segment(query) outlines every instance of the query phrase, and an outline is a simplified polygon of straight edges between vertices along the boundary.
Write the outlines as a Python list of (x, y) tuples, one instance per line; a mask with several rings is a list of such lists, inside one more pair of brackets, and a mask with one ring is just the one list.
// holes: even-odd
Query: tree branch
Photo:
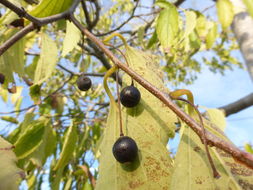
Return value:
[(90, 171), (87, 165), (80, 165), (79, 167), (82, 169), (89, 179), (91, 184), (93, 188), (95, 188), (96, 182), (96, 180)]
[[(115, 64), (129, 75), (147, 90), (155, 96), (160, 100), (167, 106), (182, 120), (190, 127), (192, 128), (200, 138), (204, 135), (200, 125), (197, 122), (184, 112), (175, 104), (172, 101), (166, 93), (162, 92), (131, 69), (125, 64), (121, 62), (118, 58), (114, 56), (112, 52), (98, 39), (79, 23), (80, 22), (71, 14), (70, 19), (80, 30), (104, 52), (111, 60)], [(233, 156), (237, 160), (242, 162), (249, 167), (253, 169), (253, 155), (239, 149), (234, 145), (219, 138), (206, 130), (207, 143), (212, 146), (215, 146), (219, 148)]]
[[(80, 43), (78, 45), (82, 48), (87, 51), (92, 55), (96, 57), (96, 58), (100, 60), (104, 67), (108, 70), (111, 68), (111, 64), (108, 61), (104, 54), (105, 53), (101, 51), (92, 41), (88, 40), (88, 43), (91, 48), (88, 47)], [(115, 72), (112, 76), (112, 77), (116, 82), (116, 75)], [(122, 80), (123, 79), (119, 78), (119, 84), (122, 85)]]
[(0, 56), (7, 50), (16, 42), (30, 32), (42, 26), (59, 20), (68, 18), (70, 14), (72, 14), (78, 5), (80, 1), (81, 0), (75, 0), (71, 7), (67, 10), (62, 13), (46, 17), (42, 18), (36, 18), (30, 15), (22, 8), (20, 8), (9, 2), (5, 0), (0, 0), (0, 3), (4, 5), (19, 15), (20, 15), (25, 18), (32, 22), (21, 30), (15, 34), (1, 45), (0, 48)]
[(94, 26), (95, 27), (99, 20), (100, 12), (101, 8), (97, 0), (93, 0), (95, 1), (91, 1), (94, 3), (96, 10), (95, 14), (95, 18), (92, 22), (90, 28), (91, 26), (91, 30)]
[(1, 5), (2, 4), (14, 12), (20, 17), (22, 17), (26, 18), (32, 22), (34, 23), (38, 23), (36, 24), (40, 23), (40, 20), (36, 18), (31, 15), (28, 14), (23, 8), (19, 8), (19, 7), (6, 0), (0, 0)]
[(253, 105), (253, 93), (250, 94), (234, 102), (227, 105), (223, 106), (218, 109), (220, 109), (224, 110), (226, 116), (228, 116), (232, 114), (236, 113)]
[(236, 38), (238, 43), (240, 47), (240, 50), (242, 54), (249, 73), (252, 81), (253, 83), (253, 35), (252, 31), (253, 25), (253, 19), (248, 13), (244, 4), (242, 0), (231, 0), (232, 4), (233, 2), (234, 8), (236, 13), (233, 19), (233, 22), (231, 26)]
[(81, 0), (81, 3), (82, 7), (85, 17), (87, 25), (89, 30), (91, 29), (91, 22), (88, 10), (87, 11), (87, 7), (86, 4), (84, 0)]

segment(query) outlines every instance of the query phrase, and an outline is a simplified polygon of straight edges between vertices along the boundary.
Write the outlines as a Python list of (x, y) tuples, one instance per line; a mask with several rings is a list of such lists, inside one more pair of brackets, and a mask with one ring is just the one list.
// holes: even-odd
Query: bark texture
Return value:
[(246, 8), (243, 3), (242, 0), (231, 0), (234, 6), (235, 14), (232, 25), (232, 29), (238, 42), (247, 67), (247, 69), (250, 75), (252, 81), (253, 83), (253, 18), (247, 13)]

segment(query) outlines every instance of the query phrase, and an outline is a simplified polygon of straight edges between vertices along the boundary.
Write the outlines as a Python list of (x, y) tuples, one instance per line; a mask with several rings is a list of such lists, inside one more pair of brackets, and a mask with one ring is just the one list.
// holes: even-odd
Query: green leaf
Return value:
[(74, 49), (77, 45), (81, 37), (81, 33), (80, 31), (72, 22), (68, 21), (67, 20), (66, 33), (63, 43), (63, 47), (62, 54), (63, 58), (65, 56)]
[(253, 154), (253, 149), (251, 145), (249, 144), (245, 144), (244, 148), (245, 148), (246, 151), (252, 154)]
[[(24, 50), (25, 48), (24, 43), (24, 39), (20, 39), (13, 45), (1, 56), (0, 57), (0, 73), (4, 73), (4, 74), (6, 78), (6, 82), (4, 83), (4, 87), (7, 88), (9, 82), (13, 82), (14, 80), (13, 76), (13, 72), (16, 72), (21, 78), (24, 74)], [(1, 34), (0, 43), (2, 43), (8, 39), (12, 36), (17, 32), (18, 32), (18, 29), (8, 29), (2, 36)]]
[[(6, 103), (7, 103), (8, 99), (8, 90), (1, 88), (0, 89), (0, 96), (1, 96), (3, 101)], [(1, 63), (0, 62), (0, 64), (1, 64)]]
[(155, 2), (155, 5), (157, 5), (162, 8), (168, 8), (172, 5), (170, 3), (164, 0), (159, 0)]
[(51, 172), (54, 172), (54, 176), (52, 180), (51, 187), (52, 190), (59, 190), (59, 186), (62, 178), (62, 175), (64, 168), (60, 168), (55, 171), (55, 172), (51, 170)]
[(151, 38), (149, 40), (146, 48), (149, 49), (158, 41), (157, 34), (155, 30), (154, 33), (153, 33)]
[(16, 118), (9, 116), (2, 116), (1, 119), (15, 124), (18, 124), (18, 120)]
[(208, 33), (206, 37), (206, 48), (209, 49), (212, 47), (218, 35), (218, 28), (216, 23), (212, 23), (213, 26), (210, 28)]
[(67, 190), (71, 189), (72, 183), (72, 177), (70, 177), (72, 176), (68, 177), (67, 181), (64, 186), (64, 189), (62, 190)]
[(16, 157), (12, 150), (13, 145), (8, 142), (1, 137), (0, 138), (0, 181), (1, 181), (0, 185), (0, 189), (3, 190), (18, 190), (20, 178), (20, 173), (23, 172), (19, 169), (17, 167), (15, 162), (17, 161)]
[(186, 37), (191, 33), (192, 33), (194, 29), (196, 26), (197, 20), (197, 16), (195, 12), (193, 11), (185, 11), (186, 20), (185, 29), (184, 37)]
[(224, 113), (224, 112), (218, 109), (207, 109), (207, 113), (209, 120), (223, 131), (225, 130), (226, 124), (226, 119)]
[(35, 71), (40, 57), (39, 56), (35, 56), (33, 59), (31, 64), (26, 67), (25, 68), (25, 72), (33, 82), (34, 79), (34, 77), (35, 73), (34, 71)]
[(15, 148), (14, 151), (19, 159), (25, 158), (36, 150), (42, 142), (44, 131), (45, 126), (43, 122), (37, 121), (35, 122), (33, 122), (27, 126), (26, 127), (25, 131), (22, 134), (18, 139), (15, 144)]
[[(107, 120), (107, 124), (99, 146), (100, 156), (99, 177), (97, 182), (96, 189), (99, 190), (144, 189), (168, 189), (172, 166), (172, 161), (166, 148), (169, 136), (174, 136), (174, 122), (176, 122), (176, 117), (172, 111), (164, 106), (161, 102), (141, 86), (135, 83), (135, 86), (141, 91), (141, 100), (137, 107), (128, 109), (122, 108), (123, 128), (124, 134), (131, 137), (136, 141), (139, 151), (137, 160), (131, 164), (121, 164), (114, 159), (112, 152), (112, 147), (119, 135), (119, 115), (117, 105), (112, 101), (110, 105), (110, 111)], [(162, 73), (159, 68), (158, 60), (153, 56), (127, 46), (126, 57), (130, 67), (147, 80), (163, 91), (168, 92), (162, 81)], [(123, 78), (123, 83), (130, 85), (131, 83), (131, 78), (126, 74)]]
[(253, 1), (251, 0), (243, 0), (244, 4), (245, 4), (248, 11), (251, 16), (253, 17)]
[[(224, 189), (239, 190), (240, 188), (236, 182), (234, 178), (219, 159), (217, 159), (215, 154), (211, 154), (215, 165), (217, 169), (221, 176), (219, 179), (215, 179), (211, 170), (209, 162), (207, 158), (204, 146), (194, 131), (187, 126), (183, 126), (181, 129), (182, 134), (178, 150), (176, 156), (173, 175), (169, 189)], [(178, 179), (181, 179), (179, 184)]]
[[(237, 162), (231, 155), (224, 152), (216, 147), (209, 147), (210, 152), (215, 166), (217, 170), (221, 176), (219, 179), (214, 179), (213, 176), (209, 161), (207, 159), (206, 152), (203, 144), (196, 133), (187, 126), (183, 125), (181, 129), (182, 136), (181, 137), (179, 147), (176, 156), (174, 170), (172, 179), (170, 189), (202, 189), (205, 187), (204, 189), (230, 189), (232, 190), (249, 189), (253, 186), (253, 170)], [(204, 118), (204, 124), (206, 129), (229, 143), (234, 146), (220, 129), (215, 127), (215, 124), (209, 122)], [(183, 179), (179, 184), (178, 179)], [(195, 119), (198, 116), (194, 116)]]
[(178, 33), (179, 29), (179, 16), (176, 8), (174, 5), (170, 4), (168, 7), (161, 11), (158, 17), (156, 24), (156, 30), (158, 38), (160, 40), (162, 47), (166, 50), (164, 51), (168, 51), (171, 46), (175, 43), (175, 39)]
[(85, 185), (84, 185), (82, 190), (92, 190), (93, 189), (92, 186), (88, 181), (88, 179), (85, 183)]
[(57, 48), (56, 44), (47, 34), (43, 33), (42, 34), (42, 39), (41, 37), (42, 43), (41, 54), (40, 59), (38, 63), (35, 71), (34, 82), (36, 84), (41, 84), (51, 76), (55, 68), (55, 66), (57, 62)]
[(197, 33), (200, 38), (205, 39), (206, 36), (208, 32), (207, 27), (208, 23), (205, 16), (199, 13), (197, 18), (196, 25), (196, 29)]
[(41, 89), (41, 85), (38, 85), (36, 84), (32, 86), (31, 85), (29, 93), (31, 97), (35, 104), (36, 104), (40, 103)]
[(8, 141), (9, 141), (14, 144), (22, 133), (23, 132), (24, 132), (27, 127), (30, 124), (28, 123), (32, 123), (34, 116), (34, 114), (29, 112), (26, 113), (28, 114), (26, 114), (22, 123), (8, 135)]
[(217, 10), (218, 18), (222, 26), (223, 30), (226, 30), (231, 24), (233, 20), (234, 14), (233, 6), (231, 2), (229, 1), (231, 0), (218, 0), (216, 4)]
[(56, 135), (51, 126), (50, 124), (49, 126), (50, 119), (49, 121), (45, 121), (45, 129), (43, 137), (42, 142), (38, 148), (36, 150), (31, 156), (30, 159), (36, 166), (41, 168), (45, 163), (47, 158), (53, 153), (56, 146)]
[(137, 34), (138, 39), (138, 43), (143, 46), (144, 46), (144, 42), (145, 28), (146, 27), (143, 26), (139, 27)]
[[(15, 103), (15, 110), (20, 110), (23, 99), (22, 95), (21, 97), (19, 97)], [(21, 113), (19, 112), (15, 113), (18, 115)]]
[(63, 147), (61, 152), (60, 157), (56, 164), (54, 168), (54, 170), (56, 170), (60, 168), (64, 168), (68, 163), (72, 157), (76, 146), (77, 138), (77, 131), (76, 126), (72, 124), (68, 129), (65, 135), (64, 140)]
[(44, 17), (49, 16), (60, 13), (68, 9), (71, 5), (73, 1), (74, 0), (60, 0), (62, 1), (54, 0), (42, 0), (39, 5), (35, 7), (32, 11), (28, 12), (33, 16), (38, 17)]
[[(236, 161), (232, 156), (217, 148), (212, 148), (212, 149), (215, 154), (215, 155), (220, 162), (215, 165), (222, 165), (228, 176), (230, 176), (230, 180), (235, 180), (237, 184), (237, 186), (239, 186), (241, 187), (236, 189), (244, 189), (248, 190), (252, 189), (253, 185), (253, 170), (239, 162)], [(221, 179), (223, 177), (222, 175)]]

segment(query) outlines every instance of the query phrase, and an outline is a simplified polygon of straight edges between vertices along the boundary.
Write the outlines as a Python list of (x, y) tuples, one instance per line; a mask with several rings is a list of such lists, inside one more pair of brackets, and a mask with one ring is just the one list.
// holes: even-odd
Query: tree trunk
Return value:
[(252, 80), (253, 82), (253, 18), (245, 11), (247, 11), (242, 0), (231, 0), (234, 6), (235, 14), (232, 25), (232, 29), (239, 44), (241, 51), (242, 54), (244, 58), (246, 66)]

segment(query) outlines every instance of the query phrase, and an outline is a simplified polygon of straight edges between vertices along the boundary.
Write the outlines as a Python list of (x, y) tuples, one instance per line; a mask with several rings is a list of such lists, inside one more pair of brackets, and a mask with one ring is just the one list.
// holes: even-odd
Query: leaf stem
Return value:
[(217, 179), (221, 177), (216, 168), (213, 161), (211, 156), (209, 150), (207, 143), (206, 134), (206, 130), (205, 130), (202, 117), (197, 107), (191, 102), (183, 98), (179, 97), (175, 99), (178, 100), (183, 101), (189, 104), (197, 113), (200, 121), (200, 125), (202, 129), (203, 133), (203, 137), (202, 135), (201, 140), (202, 140), (205, 147), (206, 153), (210, 164), (212, 169), (213, 175), (213, 177)]
[(105, 90), (109, 97), (110, 101), (110, 103), (115, 103), (114, 98), (108, 86), (107, 81), (110, 76), (115, 72), (118, 67), (115, 65), (109, 69), (106, 73), (104, 77), (103, 83), (104, 87)]
[(127, 46), (127, 43), (124, 37), (119, 33), (114, 33), (112, 34), (103, 40), (103, 43), (107, 44), (107, 42), (109, 42), (112, 38), (116, 37), (116, 36), (120, 38), (125, 46)]
[(122, 119), (121, 106), (120, 99), (119, 86), (119, 82), (118, 84), (119, 80), (118, 81), (119, 77), (119, 68), (116, 73), (116, 83), (117, 95), (118, 101), (117, 99), (119, 112), (120, 127), (120, 136), (124, 136), (123, 129)]

